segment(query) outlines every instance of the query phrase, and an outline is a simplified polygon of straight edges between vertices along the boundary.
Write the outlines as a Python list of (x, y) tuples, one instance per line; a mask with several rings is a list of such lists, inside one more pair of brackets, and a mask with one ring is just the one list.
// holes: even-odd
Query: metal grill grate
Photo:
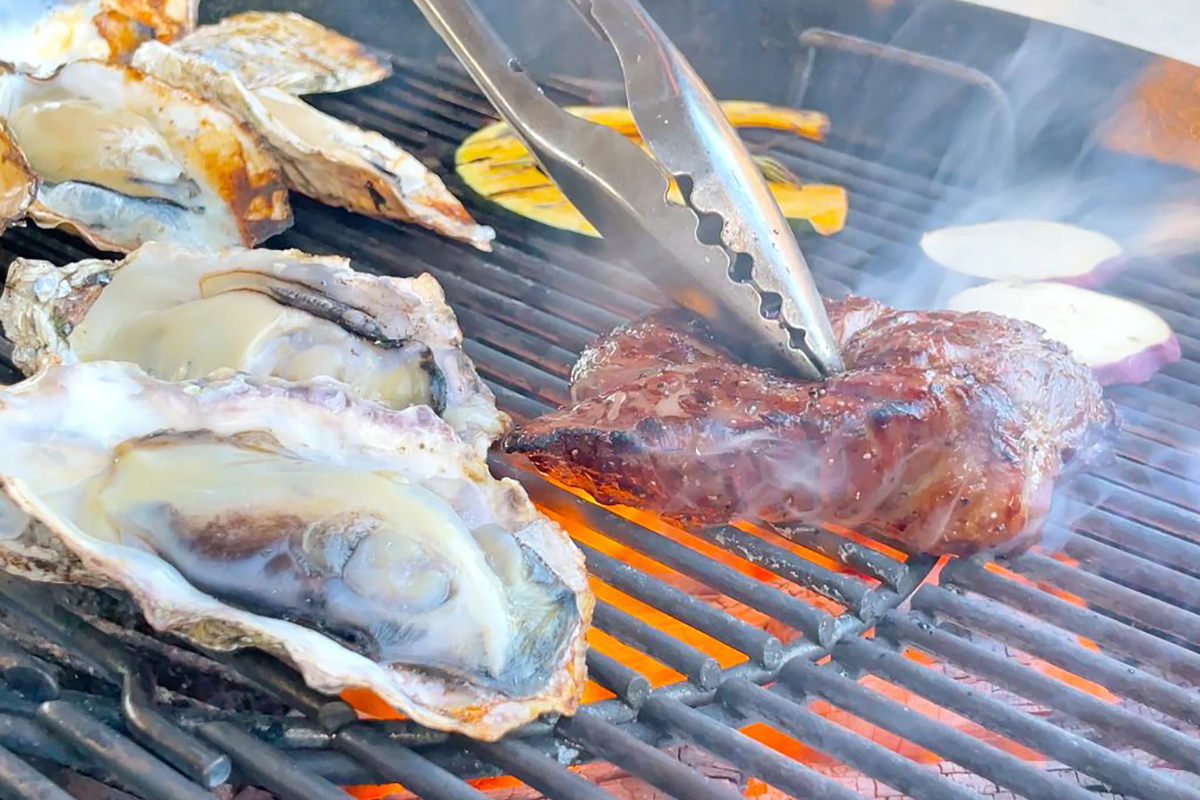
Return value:
[[(0, 791), (19, 797), (59, 797), (23, 757), (52, 774), (55, 765), (112, 782), (143, 798), (209, 797), (198, 788), (221, 779), (228, 753), (239, 781), (265, 787), (283, 799), (344, 797), (334, 785), (398, 782), (424, 798), (480, 798), (462, 779), (506, 773), (550, 797), (599, 799), (610, 795), (564, 766), (602, 759), (676, 798), (733, 797), (739, 785), (684, 764), (677, 745), (689, 742), (739, 778), (755, 777), (793, 796), (954, 798), (1015, 795), (1033, 798), (1095, 798), (1094, 790), (1139, 797), (1200, 798), (1200, 652), (1200, 510), (1196, 491), (1200, 387), (1200, 273), (1179, 264), (1147, 276), (1134, 268), (1112, 286), (1161, 312), (1177, 330), (1186, 356), (1146, 385), (1113, 390), (1125, 420), (1116, 462), (1077, 479), (1059, 495), (1084, 510), (1057, 536), (1069, 561), (1032, 553), (995, 566), (978, 559), (952, 562), (915, 594), (907, 610), (894, 610), (931, 571), (930, 559), (896, 557), (831, 530), (797, 528), (784, 539), (727, 527), (684, 534), (614, 515), (495, 457), (493, 471), (521, 479), (536, 502), (654, 563), (655, 570), (628, 564), (589, 537), (583, 544), (592, 574), (617, 593), (659, 611), (742, 657), (723, 660), (611, 602), (599, 603), (596, 626), (619, 645), (593, 648), (587, 661), (592, 679), (616, 696), (587, 705), (574, 719), (538, 722), (497, 745), (473, 744), (398, 722), (356, 722), (343, 702), (313, 695), (280, 663), (243, 654), (222, 662), (146, 634), (103, 594), (54, 591), (4, 578), (0, 708)], [(361, 269), (406, 275), (430, 272), (442, 283), (468, 338), (466, 348), (508, 412), (523, 418), (564, 401), (569, 368), (590, 338), (652, 307), (657, 292), (637, 274), (604, 258), (602, 245), (529, 224), (490, 206), (471, 209), (500, 233), (494, 253), (486, 257), (420, 230), (358, 218), (297, 199), (295, 228), (270, 244), (349, 255)], [(869, 275), (886, 286), (893, 266), (911, 260), (916, 238), (941, 205), (970, 193), (809, 142), (789, 141), (771, 151), (804, 178), (848, 185), (852, 208), (846, 231), (805, 245), (823, 292), (837, 295)], [(488, 105), (456, 69), (404, 63), (385, 85), (319, 101), (324, 110), (382, 131), (446, 174), (455, 144), (490, 118)], [(25, 228), (5, 235), (8, 252), (63, 262), (92, 255), (66, 237)], [(812, 749), (813, 758), (796, 759), (738, 731), (758, 721)], [(241, 710), (217, 710), (206, 695), (231, 689), (275, 698)], [(654, 688), (625, 653), (642, 653), (678, 677)], [(556, 87), (561, 102), (599, 100)]]

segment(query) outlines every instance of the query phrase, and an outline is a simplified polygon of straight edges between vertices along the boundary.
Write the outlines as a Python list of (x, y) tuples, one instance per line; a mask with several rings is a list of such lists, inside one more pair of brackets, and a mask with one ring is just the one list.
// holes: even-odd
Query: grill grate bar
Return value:
[(1140, 495), (1165, 501), (1192, 511), (1200, 511), (1200, 502), (1190, 497), (1194, 487), (1190, 482), (1163, 472), (1148, 469), (1142, 466), (1123, 459), (1117, 459), (1113, 465), (1096, 469), (1093, 474), (1115, 484), (1136, 490)]
[(85, 774), (97, 774), (96, 765), (78, 752), (70, 748), (47, 732), (44, 728), (25, 717), (6, 714), (0, 714), (0, 745), (20, 757), (35, 758)]
[(529, 400), (537, 402), (542, 410), (553, 407), (557, 404), (557, 400), (567, 393), (566, 381), (547, 374), (518, 359), (475, 339), (464, 340), (463, 350), (475, 362), (480, 374), (491, 381), (515, 391)]
[(297, 764), (256, 737), (227, 722), (212, 722), (201, 726), (198, 731), (206, 740), (230, 754), (239, 772), (256, 784), (282, 796), (299, 800), (345, 800), (346, 794), (331, 782)]
[(521, 480), (534, 502), (552, 509), (570, 507), (590, 527), (604, 531), (605, 535), (679, 572), (703, 583), (751, 607), (767, 613), (804, 633), (806, 637), (822, 645), (831, 641), (835, 633), (834, 618), (826, 612), (788, 596), (723, 564), (711, 560), (696, 551), (584, 501), (565, 491), (511, 468), (497, 470), (497, 474)]
[(1195, 544), (1200, 544), (1200, 515), (1164, 501), (1146, 497), (1132, 490), (1109, 483), (1088, 475), (1081, 475), (1068, 485), (1066, 493), (1075, 501), (1086, 506), (1095, 506), (1128, 519), (1134, 524), (1149, 529), (1155, 529)]
[(372, 766), (386, 780), (395, 780), (427, 800), (484, 800), (485, 796), (453, 774), (406, 747), (389, 740), (384, 734), (365, 725), (351, 725), (335, 734), (336, 747)]
[(585, 555), (589, 572), (596, 578), (657, 609), (670, 611), (672, 616), (715, 639), (735, 648), (766, 668), (771, 669), (778, 667), (782, 659), (783, 647), (779, 640), (759, 627), (753, 626), (645, 573), (582, 543), (576, 543)]
[(783, 548), (731, 526), (714, 526), (690, 530), (692, 534), (711, 542), (751, 563), (764, 568), (796, 584), (814, 590), (863, 616), (873, 616), (892, 599), (875, 593), (866, 583), (844, 575), (832, 572)]
[(873, 742), (856, 735), (776, 693), (768, 691), (748, 681), (736, 679), (724, 682), (717, 694), (718, 701), (749, 718), (760, 718), (809, 746), (825, 752), (866, 775), (875, 778), (917, 800), (982, 800), (979, 794), (951, 783), (932, 771), (918, 766), (908, 759)]
[[(1198, 798), (1200, 792), (1180, 784), (1084, 738), (1057, 727), (1039, 718), (973, 692), (900, 655), (867, 640), (840, 643), (835, 647), (836, 657), (843, 663), (865, 670), (910, 689), (929, 699), (1013, 740), (1022, 742), (1079, 770), (1103, 780), (1116, 790), (1137, 797)], [(956, 661), (960, 648), (971, 647), (958, 638), (933, 629), (924, 622), (925, 630), (901, 614), (888, 614), (889, 631), (927, 651)], [(1059, 696), (1055, 705), (1070, 707), (1082, 702), (1074, 691), (1058, 683)], [(1021, 674), (1015, 681), (1043, 678), (1032, 670), (1008, 664)], [(969, 658), (975, 668), (982, 667), (988, 660), (978, 648), (970, 648), (979, 658)], [(998, 663), (993, 670), (997, 676), (1009, 671)], [(1036, 771), (1032, 767), (1022, 764), (1024, 772)], [(1069, 785), (1057, 780), (1060, 788)], [(1039, 798), (1044, 796), (1036, 793), (1028, 796)], [(1084, 697), (1099, 704), (1095, 698)]]
[(1093, 574), (1075, 569), (1036, 553), (1027, 553), (1009, 561), (1008, 566), (1016, 572), (1030, 579), (1052, 585), (1082, 598), (1094, 606), (1115, 611), (1148, 627), (1174, 635), (1186, 641), (1200, 642), (1200, 617), (1188, 611), (1132, 590)]
[[(889, 635), (952, 662), (996, 685), (1043, 704), (1052, 704), (1055, 709), (1091, 725), (1107, 734), (1113, 734), (1146, 751), (1194, 772), (1200, 771), (1200, 745), (1194, 739), (1152, 720), (1134, 714), (995, 654), (958, 636), (903, 615), (893, 613), (882, 622)], [(967, 705), (955, 709), (997, 731), (1016, 730), (1002, 724), (1000, 714), (1015, 719), (1021, 712), (987, 700), (988, 709), (967, 714)], [(897, 663), (880, 657), (877, 662), (890, 664), (880, 674), (902, 680), (903, 670), (887, 671)], [(1153, 787), (1144, 774), (1139, 776), (1143, 789)], [(1099, 751), (1112, 755), (1112, 750), (1097, 745)], [(1200, 798), (1199, 792), (1184, 796)], [(1022, 735), (1021, 741), (1035, 741)]]
[(1137, 588), (1152, 595), (1173, 598), (1180, 605), (1194, 610), (1200, 608), (1200, 581), (1181, 572), (1127, 551), (1117, 548), (1098, 540), (1077, 535), (1071, 535), (1064, 544), (1063, 552), (1080, 562), (1082, 566), (1115, 582)]
[(594, 648), (588, 648), (587, 658), (588, 678), (612, 692), (633, 709), (639, 709), (649, 695), (651, 687), (647, 677)]
[(758, 777), (796, 797), (818, 797), (833, 800), (861, 800), (861, 796), (829, 778), (755, 741), (724, 724), (674, 699), (656, 697), (649, 700), (643, 710), (643, 717), (727, 760), (746, 773)]
[[(847, 677), (796, 658), (781, 670), (780, 677), (787, 687), (803, 696), (815, 696), (852, 714), (960, 765), (996, 784), (1023, 796), (1040, 800), (1095, 800), (1095, 796), (1081, 787), (1071, 785), (1029, 765), (1004, 751), (942, 723), (930, 719), (915, 710), (873, 692)], [(839, 661), (844, 660), (845, 650), (839, 654)]]
[(68, 793), (52, 780), (36, 770), (32, 766), (4, 748), (0, 747), (0, 794), (11, 800), (75, 800), (74, 796)]
[[(603, 242), (590, 240), (571, 246), (550, 235), (532, 231), (527, 235), (520, 235), (502, 228), (497, 233), (497, 240), (510, 248), (511, 252), (525, 252), (541, 261), (554, 271), (585, 275), (610, 287), (619, 286), (628, 297), (626, 301), (639, 309), (635, 314), (648, 310), (661, 301), (661, 294), (644, 276), (628, 264), (618, 259), (598, 256), (595, 251), (602, 251)], [(625, 303), (611, 309), (621, 317), (620, 322), (633, 317), (620, 311)], [(591, 295), (586, 292), (577, 296), (583, 299), (590, 299)], [(602, 293), (599, 299), (606, 299)]]
[(1183, 720), (1200, 719), (1200, 696), (1152, 675), (1133, 668), (1113, 658), (1082, 647), (1068, 633), (1023, 615), (1015, 616), (1010, 608), (981, 597), (968, 598), (931, 585), (925, 585), (912, 598), (912, 608), (930, 615), (947, 618), (974, 632), (980, 632), (1118, 693)]
[[(295, 672), (275, 659), (257, 651), (233, 652), (226, 657), (229, 663), (268, 693), (284, 701), (290, 706), (301, 711), (308, 717), (317, 721), (325, 728), (331, 729), (354, 720), (358, 717), (347, 704), (340, 700), (323, 695), (308, 687)], [(434, 734), (434, 739), (438, 741), (444, 740), (444, 735)]]
[(1121, 409), (1122, 422), (1124, 431), (1144, 437), (1168, 448), (1177, 448), (1179, 452), (1185, 453), (1192, 457), (1200, 455), (1200, 434), (1193, 430), (1133, 409), (1124, 405)]
[(588, 709), (582, 709), (575, 716), (559, 723), (559, 731), (568, 739), (576, 742), (599, 757), (622, 768), (681, 800), (704, 797), (713, 800), (741, 800), (741, 793), (698, 774), (663, 752), (648, 746), (628, 732), (597, 717)]
[(720, 675), (720, 666), (714, 658), (666, 633), (603, 601), (598, 601), (595, 606), (593, 622), (596, 627), (620, 641), (640, 651), (686, 676), (701, 689), (710, 690), (716, 688)]
[(130, 739), (120, 734), (81, 708), (65, 700), (51, 700), (40, 705), (36, 714), (38, 722), (91, 760), (101, 765), (123, 783), (145, 797), (169, 800), (211, 800), (211, 796), (197, 784), (188, 780)]
[(1195, 408), (1168, 395), (1157, 392), (1158, 376), (1148, 386), (1116, 386), (1109, 389), (1109, 396), (1118, 402), (1122, 408), (1127, 406), (1183, 427), (1193, 431), (1200, 431), (1200, 421), (1196, 421)]
[(911, 579), (910, 565), (914, 563), (931, 563), (931, 559), (919, 556), (913, 556), (902, 562), (879, 551), (853, 541), (824, 528), (798, 524), (775, 524), (764, 526), (776, 531), (786, 539), (802, 542), (804, 546), (874, 579), (898, 593), (905, 594), (912, 588), (907, 584)]
[(0, 790), (5, 796), (19, 800), (74, 800), (69, 794), (10, 751), (0, 746)]
[(1118, 653), (1139, 663), (1150, 664), (1163, 674), (1195, 685), (1200, 684), (1200, 656), (1178, 645), (991, 572), (973, 561), (952, 561), (943, 568), (941, 575), (943, 581), (997, 600), (1035, 617), (1094, 641), (1105, 650)]
[(505, 772), (512, 775), (556, 800), (611, 800), (611, 795), (578, 775), (562, 769), (558, 762), (522, 742), (504, 740), (494, 743), (472, 743), (471, 748)]
[(1115, 438), (1114, 451), (1121, 457), (1137, 464), (1155, 473), (1159, 472), (1195, 483), (1193, 460), (1196, 456), (1182, 450), (1163, 452), (1162, 444), (1127, 432), (1123, 432)]

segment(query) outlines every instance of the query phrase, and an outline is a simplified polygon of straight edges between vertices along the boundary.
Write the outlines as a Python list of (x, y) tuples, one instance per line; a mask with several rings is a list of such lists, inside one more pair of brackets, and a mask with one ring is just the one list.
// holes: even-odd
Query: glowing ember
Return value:
[[(572, 507), (541, 509), (561, 524), (577, 541), (624, 562), (770, 632), (786, 642), (800, 635), (759, 611), (753, 610), (588, 527)], [(835, 615), (845, 611), (841, 606), (694, 536), (653, 515), (630, 508), (609, 507), (612, 512), (762, 582), (772, 585)], [(592, 587), (598, 599), (713, 657), (724, 669), (746, 661), (746, 656), (667, 614), (593, 578)], [(999, 735), (888, 681), (869, 674), (859, 682), (877, 693), (1027, 761), (1046, 761), (1045, 756)], [(878, 743), (918, 763), (937, 764), (941, 757), (819, 699), (809, 704), (810, 710), (858, 735)], [(685, 676), (596, 628), (588, 633), (589, 644), (598, 651), (643, 674), (655, 688), (684, 680)], [(753, 723), (740, 729), (745, 735), (793, 759), (828, 773), (842, 769), (838, 762), (764, 723)], [(831, 571), (854, 574), (863, 581), (874, 582), (833, 560), (762, 527), (741, 523), (736, 527)], [(1117, 699), (1103, 687), (1026, 654), (1008, 651), (1007, 656), (1065, 683), (1110, 703)], [(908, 648), (904, 654), (913, 661), (956, 680), (980, 683), (980, 690), (994, 692), (999, 690), (922, 652)], [(367, 717), (390, 719), (401, 717), (369, 692), (347, 691), (342, 697)], [(345, 788), (357, 800), (378, 800), (389, 797), (411, 797), (399, 784)], [(503, 797), (523, 786), (516, 778), (505, 776), (470, 781), (472, 787)], [(903, 562), (907, 555), (875, 540), (839, 527), (826, 526), (830, 531)], [(1037, 584), (992, 562), (986, 568), (1009, 579), (1037, 587), (1076, 605), (1085, 605), (1083, 600), (1053, 587)], [(751, 779), (746, 785), (745, 796), (770, 800), (784, 796), (760, 781)], [(613, 693), (589, 681), (583, 697), (584, 704), (614, 697)], [(925, 579), (934, 584), (948, 558), (942, 557)], [(1096, 650), (1096, 644), (1079, 637), (1081, 644)], [(1052, 555), (1067, 564), (1077, 565), (1066, 556)], [(590, 501), (584, 493), (562, 487)]]
[[(1013, 653), (1012, 657), (1046, 675), (1110, 703), (1117, 703), (1119, 698), (1102, 686), (1041, 660)], [(995, 563), (987, 563), (985, 568), (1006, 578), (1030, 587), (1034, 587), (1074, 605), (1086, 607), (1085, 600), (1051, 585), (1032, 581)], [(1075, 636), (1076, 641), (1085, 648), (1099, 652), (1098, 646), (1091, 640), (1081, 636)], [(1052, 557), (1074, 567), (1078, 567), (1078, 562), (1062, 554), (1051, 554)]]

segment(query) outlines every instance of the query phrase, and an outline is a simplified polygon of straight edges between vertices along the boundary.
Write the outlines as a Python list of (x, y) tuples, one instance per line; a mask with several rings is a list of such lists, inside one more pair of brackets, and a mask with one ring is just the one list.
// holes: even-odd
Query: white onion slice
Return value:
[(1161, 366), (1180, 360), (1180, 345), (1168, 324), (1156, 313), (1135, 303), (1096, 291), (1053, 281), (1024, 283), (1013, 281), (996, 281), (964, 290), (951, 298), (947, 306), (954, 311), (985, 311), (1026, 321), (1042, 327), (1048, 338), (1064, 343), (1079, 361), (1092, 368), (1098, 380), (1105, 385), (1120, 383), (1141, 383), (1149, 379)]
[(1120, 269), (1125, 259), (1120, 244), (1104, 234), (1064, 223), (1042, 220), (1003, 220), (983, 223), (949, 227), (927, 233), (922, 237), (921, 248), (930, 259), (952, 271), (989, 280), (1013, 280), (1028, 281), (1055, 280), (1087, 287), (1098, 286)]

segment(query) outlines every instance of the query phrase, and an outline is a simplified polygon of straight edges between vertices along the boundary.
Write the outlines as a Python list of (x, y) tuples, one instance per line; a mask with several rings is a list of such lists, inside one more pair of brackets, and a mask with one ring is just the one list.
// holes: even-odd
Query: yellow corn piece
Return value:
[[(471, 189), (508, 210), (546, 225), (595, 237), (599, 234), (562, 194), (539, 168), (524, 146), (503, 122), (496, 122), (481, 129), (467, 138), (456, 151), (456, 172)], [(844, 227), (847, 208), (846, 194), (842, 187), (829, 185), (805, 185), (781, 165), (768, 158), (756, 158), (770, 189), (786, 218), (806, 220), (817, 233), (828, 236)], [(820, 140), (828, 127), (828, 118), (817, 112), (781, 108), (758, 102), (730, 101), (720, 104), (734, 126), (772, 129)], [(566, 110), (590, 121), (608, 126), (644, 147), (629, 111), (626, 107), (601, 107), (577, 106)], [(672, 202), (683, 203), (678, 189), (672, 182), (668, 197)]]

